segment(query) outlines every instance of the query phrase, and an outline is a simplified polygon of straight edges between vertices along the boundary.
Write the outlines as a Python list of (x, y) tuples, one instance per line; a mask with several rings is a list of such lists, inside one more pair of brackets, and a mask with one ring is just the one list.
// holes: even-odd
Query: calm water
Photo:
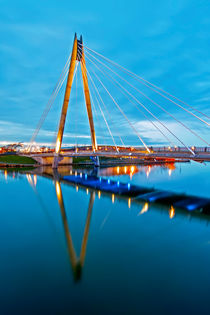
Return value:
[[(1, 172), (0, 177), (1, 204), (0, 231), (0, 248), (1, 252), (0, 267), (1, 290), (0, 295), (0, 314), (86, 314), (114, 314), (118, 313), (135, 314), (146, 313), (163, 314), (210, 313), (209, 295), (210, 289), (210, 226), (208, 216), (191, 214), (177, 211), (172, 214), (168, 208), (163, 206), (147, 205), (107, 195), (58, 182), (49, 177), (35, 176), (28, 173)], [(184, 163), (183, 164), (149, 167), (120, 167), (99, 170), (99, 175), (108, 177), (125, 182), (131, 181), (136, 184), (210, 197), (210, 164)], [(62, 169), (60, 172), (69, 174), (70, 169)], [(63, 198), (63, 204), (57, 202)]]

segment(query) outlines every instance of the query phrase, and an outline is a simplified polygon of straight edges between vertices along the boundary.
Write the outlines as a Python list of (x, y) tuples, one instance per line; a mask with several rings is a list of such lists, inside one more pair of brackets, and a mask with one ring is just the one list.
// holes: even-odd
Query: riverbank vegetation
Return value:
[(16, 155), (10, 155), (4, 154), (6, 155), (0, 155), (0, 165), (3, 164), (20, 164), (26, 165), (26, 164), (30, 165), (34, 165), (38, 163), (33, 159), (29, 157)]

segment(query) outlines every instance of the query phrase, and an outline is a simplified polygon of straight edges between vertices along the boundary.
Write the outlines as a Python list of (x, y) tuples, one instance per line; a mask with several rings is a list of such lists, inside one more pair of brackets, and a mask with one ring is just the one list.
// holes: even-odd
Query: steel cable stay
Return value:
[[(122, 94), (127, 98), (129, 102), (131, 102), (144, 117), (155, 127), (167, 141), (170, 145), (175, 146), (175, 142), (174, 144), (162, 131), (146, 114), (139, 108), (127, 94), (123, 91), (121, 87), (120, 87), (115, 83), (113, 83)], [(93, 73), (96, 73), (93, 71), (92, 69)]]
[[(106, 143), (106, 139), (105, 139), (106, 137), (104, 133), (104, 128), (102, 128), (102, 123), (101, 125), (97, 110), (96, 109), (95, 102), (92, 102), (93, 106), (93, 110), (97, 121), (98, 129), (100, 130), (102, 139), (103, 139), (103, 143), (105, 144)], [(91, 95), (91, 99), (92, 101), (92, 97)]]
[(100, 123), (100, 122), (97, 111), (95, 105), (95, 104), (96, 103), (92, 102), (93, 107), (93, 111), (95, 115), (97, 123), (98, 127), (99, 125), (98, 129), (99, 128), (101, 132), (101, 136), (103, 140), (104, 143), (106, 143), (104, 133), (104, 129), (103, 129), (101, 124)]
[[(111, 116), (110, 114), (107, 108), (107, 107), (104, 102), (100, 95), (99, 91), (98, 93), (98, 88), (97, 90), (99, 97), (100, 98), (102, 103), (105, 108), (105, 109), (108, 114), (108, 115), (110, 118), (111, 123), (112, 123), (113, 125)], [(83, 63), (82, 55), (80, 51), (78, 51), (79, 56), (81, 60), (81, 67)], [(120, 135), (118, 133), (117, 137), (118, 136), (123, 146), (125, 147), (125, 145)], [(100, 123), (99, 125), (101, 126)], [(97, 115), (97, 112), (96, 113)]]
[[(90, 87), (90, 95), (92, 103), (94, 103), (92, 95), (94, 95), (96, 102), (97, 105), (100, 111), (102, 116), (107, 128), (112, 140), (115, 147), (118, 152), (118, 149), (113, 136), (107, 121), (102, 109), (99, 102), (95, 92), (94, 91), (93, 89), (93, 94)], [(88, 77), (90, 78), (89, 74)]]
[[(55, 135), (55, 139), (53, 141), (53, 145), (51, 146), (55, 147), (56, 143), (56, 139), (58, 131), (59, 125), (59, 121), (58, 124), (56, 128)], [(74, 78), (77, 72), (78, 67), (78, 63), (76, 63), (76, 64), (73, 77)], [(66, 78), (68, 73), (68, 68), (64, 79), (63, 80), (62, 85), (63, 83), (64, 82)]]
[[(209, 146), (209, 143), (199, 135), (193, 130), (190, 128), (185, 124), (179, 120), (173, 115), (164, 108), (149, 97), (144, 93), (137, 88), (131, 84), (125, 79), (122, 77), (117, 73), (109, 67), (99, 60), (93, 56), (91, 54), (91, 56), (108, 69), (113, 73), (119, 77), (119, 78), (125, 82), (139, 93), (149, 100), (152, 103), (157, 107), (158, 107), (163, 111), (166, 113), (172, 118), (180, 124), (186, 129), (198, 138), (203, 142)], [(92, 60), (91, 60), (92, 62), (94, 61)]]
[[(136, 74), (122, 66), (108, 58), (99, 53), (94, 50), (89, 48), (89, 47), (83, 45), (83, 46), (86, 50), (87, 51), (85, 52), (90, 51), (94, 53), (108, 62), (118, 68), (122, 71), (126, 73), (135, 79), (142, 84), (143, 84), (149, 88), (153, 87), (158, 90), (173, 98), (192, 109), (197, 112), (201, 114), (207, 118), (210, 119), (210, 116), (209, 116), (201, 111), (192, 106), (178, 98), (163, 89), (152, 83), (140, 76)], [(157, 91), (153, 89), (154, 92), (157, 93), (163, 97), (165, 98), (167, 97), (161, 94)], [(168, 100), (172, 102), (178, 106), (181, 106), (169, 98), (167, 98)], [(199, 117), (195, 115), (197, 118), (209, 125), (208, 123), (204, 121)], [(185, 111), (187, 111), (186, 109), (182, 107)], [(148, 86), (147, 84), (152, 85), (150, 86)], [(142, 82), (144, 82), (148, 83), (146, 84)], [(194, 115), (194, 114), (190, 112), (190, 113)]]
[(31, 147), (37, 136), (37, 135), (41, 128), (54, 102), (54, 101), (58, 94), (66, 78), (68, 72), (68, 68), (69, 62), (70, 57), (69, 57), (64, 67), (57, 83), (44, 110), (39, 121), (35, 130), (30, 141), (29, 149)]
[[(93, 85), (95, 90), (98, 95), (98, 96), (101, 101), (101, 102), (103, 105), (109, 117), (112, 124), (113, 126), (113, 122), (110, 114), (106, 105), (103, 100), (101, 95), (100, 94), (98, 89), (95, 83), (94, 82), (94, 81), (88, 70), (86, 69), (88, 74), (89, 74), (90, 79), (92, 84)], [(120, 140), (123, 146), (125, 147), (125, 145), (120, 135), (118, 134), (115, 136), (119, 137)]]
[(137, 136), (147, 151), (148, 152), (150, 153), (150, 149), (149, 148), (141, 137), (136, 129), (130, 121), (124, 112), (118, 104), (114, 98), (108, 90), (107, 88), (100, 79), (96, 73), (95, 74), (95, 75), (97, 79), (100, 83), (109, 96), (112, 100), (115, 105), (123, 116), (130, 126), (134, 131)]
[(77, 151), (77, 148), (78, 145), (77, 140), (78, 142), (77, 136), (77, 123), (78, 119), (77, 115), (78, 111), (78, 102), (77, 93), (78, 89), (77, 84), (78, 78), (78, 74), (76, 71), (76, 102), (75, 107), (76, 105), (75, 116), (75, 147)]
[(58, 88), (51, 99), (50, 102), (48, 102), (46, 107), (40, 119), (34, 132), (30, 141), (31, 145), (32, 145), (36, 138), (47, 116), (54, 102), (56, 97), (57, 97), (58, 93), (60, 90), (67, 75), (68, 71), (67, 69), (65, 75), (63, 79), (60, 83), (58, 87)]
[[(100, 123), (100, 122), (97, 111), (95, 105), (94, 101), (93, 103), (93, 110), (95, 114), (96, 119), (99, 127), (97, 128), (99, 128), (101, 132), (101, 136), (103, 140), (104, 145), (106, 142), (104, 131), (104, 129), (103, 129), (101, 124)], [(79, 56), (80, 58), (81, 66), (84, 70), (82, 55), (80, 51), (78, 51)], [(87, 72), (87, 69), (86, 70)]]
[[(165, 128), (182, 144), (186, 149), (194, 155), (196, 154), (188, 147), (188, 146), (184, 144), (184, 142), (180, 139), (165, 125), (150, 111), (148, 110), (146, 106), (145, 106), (134, 96), (126, 89), (116, 80), (114, 79), (109, 75), (108, 75), (108, 79), (111, 81), (115, 80), (114, 81), (129, 95), (141, 106), (147, 111)], [(107, 77), (107, 76), (104, 72), (106, 71), (100, 69), (95, 63), (93, 63), (99, 70), (100, 71)]]
[[(93, 82), (96, 91), (100, 99), (102, 104), (103, 104), (103, 106), (106, 111), (108, 115), (112, 125), (114, 125), (114, 123), (108, 110), (108, 109), (101, 96), (96, 85), (95, 86), (94, 81), (92, 78), (92, 84)], [(122, 144), (122, 146), (126, 147), (125, 146), (125, 145), (123, 141), (121, 136), (119, 136), (121, 135), (117, 133), (116, 136), (119, 137), (120, 141)]]
[[(107, 127), (109, 133), (111, 137), (115, 147), (116, 147), (117, 152), (118, 150), (118, 149), (113, 136), (107, 121), (102, 109), (99, 102), (97, 97), (94, 91), (94, 94), (96, 101), (101, 113)], [(87, 69), (86, 67), (87, 74), (91, 81), (93, 87), (95, 88), (95, 86), (91, 76), (88, 70)], [(94, 104), (92, 94), (91, 96), (91, 92), (90, 94), (92, 103)], [(83, 67), (84, 67), (82, 62), (81, 65)]]
[[(117, 88), (129, 101), (130, 102), (136, 107), (139, 112), (141, 112), (146, 119), (160, 132), (169, 143), (173, 146), (175, 146), (175, 145), (162, 131), (146, 114), (138, 107), (137, 106), (129, 97), (126, 93), (124, 93), (121, 87), (120, 87), (114, 83), (113, 83)], [(93, 73), (96, 73), (93, 71), (92, 69)]]

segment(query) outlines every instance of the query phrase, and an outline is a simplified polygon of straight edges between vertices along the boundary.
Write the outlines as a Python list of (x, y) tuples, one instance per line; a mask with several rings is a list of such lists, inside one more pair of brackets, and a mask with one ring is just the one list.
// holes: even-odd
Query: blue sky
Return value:
[[(209, 53), (210, 43), (210, 1), (177, 0), (155, 1), (148, 0), (112, 1), (74, 1), (32, 0), (7, 1), (0, 0), (0, 128), (0, 141), (29, 141), (49, 98), (71, 50), (73, 38), (75, 31), (83, 36), (85, 45), (99, 52), (168, 91), (209, 115), (209, 107), (210, 97), (210, 57)], [(78, 71), (78, 94), (76, 107), (76, 92), (72, 90), (72, 98), (66, 123), (64, 143), (75, 143), (75, 133), (78, 134), (77, 142), (86, 143), (90, 141), (88, 124), (80, 82), (80, 75)], [(110, 87), (111, 91), (139, 133), (148, 144), (165, 144), (164, 139), (158, 134), (141, 114), (121, 95), (115, 90)], [(112, 116), (111, 130), (116, 138), (119, 131), (125, 143), (141, 144), (132, 130), (111, 102), (105, 93), (101, 91), (104, 100)], [(195, 130), (209, 142), (210, 138), (208, 127), (198, 121), (172, 104), (165, 102), (139, 85), (145, 93), (151, 96), (187, 125)], [(62, 89), (44, 124), (37, 141), (51, 143), (55, 138), (54, 133), (57, 127), (62, 104), (64, 89)], [(185, 130), (166, 115), (152, 107), (149, 107), (161, 120), (187, 144), (204, 145), (200, 140)], [(104, 125), (98, 124), (95, 116), (98, 142), (112, 142)], [(87, 65), (91, 72), (91, 65)]]

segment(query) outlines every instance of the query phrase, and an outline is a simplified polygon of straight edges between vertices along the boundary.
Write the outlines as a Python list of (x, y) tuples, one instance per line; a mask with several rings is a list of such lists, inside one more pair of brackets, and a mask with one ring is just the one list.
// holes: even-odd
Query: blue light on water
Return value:
[(191, 204), (187, 206), (187, 208), (190, 212), (191, 211), (195, 210), (197, 205), (195, 204)]

